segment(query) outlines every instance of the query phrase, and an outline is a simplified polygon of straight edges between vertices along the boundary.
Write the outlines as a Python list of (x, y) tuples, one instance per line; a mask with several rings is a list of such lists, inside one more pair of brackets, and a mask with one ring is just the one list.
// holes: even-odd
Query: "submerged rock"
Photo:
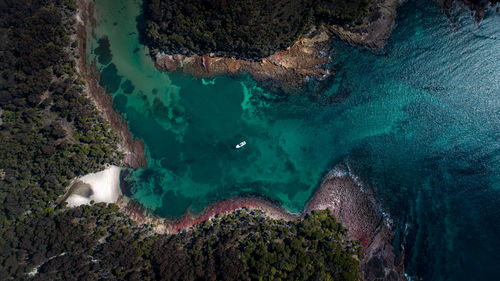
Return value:
[(404, 270), (404, 252), (396, 256), (392, 243), (394, 237), (390, 218), (381, 210), (371, 189), (363, 185), (359, 179), (345, 168), (340, 166), (333, 170), (324, 178), (322, 183), (307, 204), (302, 214), (290, 214), (276, 203), (260, 197), (236, 197), (223, 200), (206, 207), (204, 211), (197, 215), (190, 214), (189, 209), (178, 221), (172, 221), (154, 216), (139, 203), (132, 201), (127, 202), (123, 201), (118, 202), (122, 211), (141, 224), (148, 224), (153, 223), (157, 225), (155, 229), (156, 233), (166, 233), (175, 234), (190, 228), (197, 223), (201, 223), (219, 215), (227, 215), (243, 208), (261, 210), (270, 218), (291, 221), (303, 219), (309, 213), (315, 210), (329, 209), (336, 218), (347, 230), (347, 236), (350, 240), (359, 241), (363, 247), (363, 256), (360, 261), (361, 269), (360, 274), (363, 280), (407, 280)]

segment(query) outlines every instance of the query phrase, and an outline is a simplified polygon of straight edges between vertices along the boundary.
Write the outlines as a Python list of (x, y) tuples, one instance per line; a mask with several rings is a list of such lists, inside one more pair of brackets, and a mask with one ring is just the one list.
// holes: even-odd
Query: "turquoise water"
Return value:
[[(143, 46), (139, 44), (136, 18), (139, 14), (141, 1), (113, 1), (96, 2), (99, 26), (95, 31), (97, 38), (89, 42), (102, 74), (102, 83), (113, 96), (115, 108), (124, 114), (134, 135), (145, 142), (150, 161), (148, 167), (134, 172), (128, 178), (132, 197), (160, 216), (179, 217), (187, 208), (196, 213), (209, 203), (234, 195), (257, 194), (276, 201), (290, 211), (299, 213), (327, 171), (342, 161), (347, 161), (355, 172), (374, 189), (397, 223), (396, 244), (405, 241), (407, 273), (428, 280), (494, 280), (499, 272), (500, 257), (496, 249), (500, 247), (500, 129), (500, 15), (490, 11), (480, 25), (475, 24), (466, 11), (455, 11), (453, 21), (448, 20), (433, 1), (410, 1), (401, 8), (393, 35), (384, 49), (376, 52), (354, 48), (341, 42), (333, 42), (335, 61), (331, 64), (341, 68), (321, 96), (312, 98), (310, 94), (282, 95), (267, 92), (248, 76), (237, 78), (194, 79), (180, 74), (159, 73), (154, 67)], [(248, 144), (237, 151), (232, 147), (244, 139)], [(328, 100), (342, 100), (338, 103), (327, 103)]]

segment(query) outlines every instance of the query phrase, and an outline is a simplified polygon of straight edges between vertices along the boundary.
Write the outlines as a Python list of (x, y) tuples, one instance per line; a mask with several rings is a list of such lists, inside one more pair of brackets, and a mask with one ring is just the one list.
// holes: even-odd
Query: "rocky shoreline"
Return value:
[(222, 200), (208, 206), (198, 215), (193, 215), (188, 209), (180, 219), (174, 221), (152, 215), (145, 208), (135, 201), (128, 201), (123, 197), (119, 198), (117, 203), (120, 207), (121, 211), (136, 221), (140, 224), (146, 224), (153, 225), (156, 233), (161, 234), (176, 234), (189, 229), (196, 224), (209, 220), (217, 216), (227, 215), (236, 211), (244, 208), (252, 210), (261, 210), (270, 218), (278, 220), (282, 219), (286, 221), (296, 220), (302, 216), (289, 213), (274, 203), (266, 199), (254, 196), (255, 197), (235, 197)]
[(398, 0), (376, 0), (375, 8), (370, 15), (366, 17), (361, 25), (349, 27), (333, 25), (329, 27), (332, 33), (342, 40), (352, 44), (373, 49), (378, 49), (383, 47), (392, 32), (393, 27), (396, 17), (396, 12), (398, 5)]
[(212, 54), (208, 54), (203, 56), (196, 55), (188, 56), (178, 54), (170, 55), (162, 53), (156, 53), (154, 57), (155, 65), (159, 70), (171, 72), (176, 71), (181, 71), (186, 74), (196, 77), (210, 78), (215, 76), (224, 75), (234, 76), (243, 73), (248, 73), (257, 81), (268, 87), (289, 92), (293, 92), (302, 88), (306, 82), (312, 79), (323, 80), (332, 74), (322, 66), (331, 61), (329, 41), (332, 34), (324, 27), (317, 30), (313, 30), (285, 50), (279, 51), (272, 55), (259, 61), (254, 61), (241, 59), (237, 59), (233, 57), (217, 57)]
[(331, 41), (335, 36), (349, 43), (373, 49), (381, 48), (390, 36), (396, 16), (396, 11), (398, 4), (398, 0), (378, 0), (372, 12), (366, 17), (361, 25), (353, 27), (341, 26), (322, 26), (309, 32), (298, 40), (290, 47), (258, 61), (239, 59), (232, 57), (218, 57), (213, 54), (187, 56), (179, 54), (167, 54), (159, 52), (152, 54), (156, 66), (159, 70), (171, 72), (178, 71), (197, 77), (209, 78), (220, 75), (238, 75), (242, 73), (249, 73), (253, 78), (264, 86), (273, 90), (282, 90), (286, 92), (293, 92), (304, 89), (308, 82), (312, 80), (321, 81), (334, 74), (324, 66), (331, 61)]
[(124, 198), (120, 198), (118, 204), (123, 212), (141, 224), (153, 224), (156, 232), (160, 234), (176, 234), (188, 229), (197, 224), (211, 219), (219, 215), (226, 215), (244, 208), (263, 211), (270, 218), (288, 221), (302, 219), (309, 213), (315, 210), (329, 209), (336, 218), (348, 230), (347, 234), (350, 240), (359, 241), (363, 247), (363, 257), (361, 261), (361, 275), (363, 280), (407, 280), (404, 270), (404, 252), (396, 256), (392, 243), (394, 238), (391, 219), (380, 207), (371, 189), (363, 185), (359, 179), (351, 173), (348, 165), (339, 165), (327, 174), (320, 185), (306, 205), (301, 214), (291, 214), (271, 201), (258, 197), (241, 197), (229, 198), (215, 203), (207, 207), (199, 215), (195, 216), (188, 211), (178, 221), (173, 221), (152, 215), (139, 204), (133, 201), (127, 202)]
[(361, 273), (363, 280), (406, 280), (404, 269), (404, 252), (396, 257), (392, 244), (393, 238), (392, 222), (390, 218), (380, 207), (371, 188), (364, 185), (357, 176), (351, 173), (348, 165), (339, 165), (325, 176), (319, 188), (314, 194), (306, 205), (305, 212), (310, 212), (314, 210), (329, 209), (341, 224), (348, 229), (348, 237), (361, 243), (363, 247), (363, 257), (361, 261)]
[(94, 6), (93, 2), (84, 0), (78, 0), (78, 10), (76, 26), (76, 33), (78, 40), (78, 54), (76, 67), (79, 74), (86, 83), (85, 92), (94, 103), (97, 108), (109, 122), (113, 131), (120, 136), (121, 141), (120, 146), (120, 150), (125, 156), (122, 165), (126, 167), (137, 169), (138, 168), (147, 166), (147, 158), (145, 155), (145, 147), (141, 140), (135, 140), (129, 130), (128, 125), (121, 115), (112, 108), (112, 96), (107, 94), (103, 88), (99, 85), (99, 74), (97, 70), (95, 62), (89, 63), (86, 51), (87, 47), (87, 32), (86, 28), (90, 25), (92, 29), (97, 23), (94, 17)]

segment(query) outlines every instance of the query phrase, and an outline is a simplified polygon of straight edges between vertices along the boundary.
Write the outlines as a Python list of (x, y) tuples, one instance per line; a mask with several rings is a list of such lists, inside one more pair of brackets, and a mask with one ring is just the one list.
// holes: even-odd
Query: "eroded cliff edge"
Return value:
[(238, 59), (234, 57), (226, 57), (213, 54), (197, 55), (169, 54), (158, 51), (151, 52), (157, 69), (170, 72), (179, 71), (197, 77), (213, 77), (219, 75), (237, 75), (243, 73), (248, 73), (256, 80), (271, 88), (292, 92), (303, 89), (306, 84), (313, 79), (322, 81), (334, 73), (324, 66), (332, 61), (330, 40), (336, 37), (349, 43), (373, 49), (381, 48), (390, 36), (396, 16), (396, 11), (398, 4), (398, 0), (377, 0), (368, 16), (364, 17), (361, 24), (351, 26), (329, 25), (321, 25), (302, 36), (291, 46), (259, 60)]

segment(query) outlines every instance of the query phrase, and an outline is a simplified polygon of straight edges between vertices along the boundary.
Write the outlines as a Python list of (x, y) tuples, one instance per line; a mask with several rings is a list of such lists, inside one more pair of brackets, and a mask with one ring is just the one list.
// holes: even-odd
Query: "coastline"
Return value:
[[(140, 224), (152, 224), (157, 234), (175, 234), (187, 229), (198, 223), (209, 220), (215, 216), (229, 214), (243, 208), (261, 210), (270, 218), (288, 221), (301, 219), (307, 214), (315, 210), (329, 209), (348, 230), (349, 238), (358, 241), (363, 245), (362, 274), (364, 280), (407, 280), (404, 276), (403, 259), (395, 257), (391, 243), (393, 238), (392, 229), (387, 218), (377, 206), (376, 201), (372, 192), (363, 192), (366, 188), (358, 185), (355, 178), (341, 165), (330, 172), (312, 196), (301, 214), (292, 214), (266, 199), (255, 197), (235, 197), (216, 202), (206, 207), (199, 215), (195, 216), (188, 211), (176, 222), (150, 215), (136, 202), (128, 200), (121, 194), (114, 201), (119, 207), (121, 211)], [(134, 140), (123, 117), (112, 108), (112, 98), (98, 85), (99, 75), (95, 64), (87, 65), (86, 49), (87, 24), (96, 24), (93, 14), (93, 3), (85, 0), (79, 0), (77, 27), (79, 57), (77, 61), (77, 70), (87, 84), (86, 92), (98, 109), (110, 123), (112, 128), (122, 139), (121, 149), (126, 155), (122, 165), (131, 168), (136, 169), (147, 165), (147, 159), (144, 154), (144, 144), (138, 140)], [(305, 62), (315, 69), (312, 73), (306, 68), (287, 76), (289, 69), (294, 69), (305, 54), (312, 54), (307, 46), (314, 48), (324, 48), (331, 38), (331, 31), (323, 29), (312, 33), (309, 39), (301, 39), (298, 43), (287, 50), (274, 54), (268, 63), (281, 70), (287, 79), (282, 81), (293, 81), (297, 74), (304, 79), (313, 74), (326, 78), (330, 73), (316, 66), (320, 63), (330, 59), (325, 56), (314, 56)], [(233, 69), (230, 64), (225, 64), (223, 59), (219, 64), (212, 64), (218, 59), (204, 56), (192, 60), (195, 64), (183, 61), (175, 61), (185, 70), (201, 66), (203, 71), (208, 69), (205, 77), (212, 77), (216, 75), (237, 75), (242, 69), (237, 69), (233, 72), (224, 72)], [(271, 76), (261, 68), (262, 72), (255, 72), (262, 76), (263, 81), (273, 82), (275, 77)], [(303, 80), (297, 80), (293, 87), (287, 88), (290, 84), (283, 84), (279, 86), (286, 90), (292, 90), (302, 86)], [(289, 57), (287, 52), (296, 52), (301, 55)], [(216, 67), (224, 64), (227, 69)], [(195, 76), (195, 73), (184, 72)]]
[(347, 163), (338, 165), (325, 176), (319, 188), (312, 196), (306, 205), (305, 212), (316, 210), (329, 209), (341, 224), (348, 229), (348, 237), (361, 243), (363, 247), (363, 257), (360, 263), (363, 280), (407, 280), (404, 269), (404, 252), (395, 255), (392, 243), (394, 238), (391, 218), (380, 206), (371, 188), (367, 186), (355, 175), (351, 173), (350, 165)]
[(334, 25), (328, 27), (332, 33), (340, 39), (351, 44), (375, 50), (383, 47), (390, 36), (392, 32), (393, 26), (397, 15), (396, 11), (398, 6), (398, 0), (377, 0), (374, 10), (371, 15), (366, 17), (361, 25), (352, 27), (346, 27)]
[(177, 71), (200, 78), (210, 78), (220, 75), (226, 75), (233, 76), (248, 73), (265, 87), (275, 90), (281, 90), (287, 92), (295, 92), (304, 88), (310, 80), (322, 81), (335, 74), (324, 66), (332, 61), (330, 41), (336, 37), (351, 44), (375, 50), (383, 47), (392, 31), (396, 16), (396, 10), (398, 6), (398, 0), (378, 0), (371, 14), (366, 17), (361, 25), (353, 27), (347, 27), (334, 25), (328, 26), (324, 25), (307, 33), (300, 38), (291, 46), (284, 50), (279, 51), (270, 56), (257, 61), (238, 59), (231, 57), (218, 57), (213, 54), (197, 55), (188, 56), (179, 54), (167, 54), (159, 52), (152, 55), (156, 67), (162, 71), (172, 72)]
[(395, 255), (392, 243), (394, 238), (391, 218), (380, 207), (371, 188), (366, 186), (354, 175), (350, 171), (349, 164), (345, 165), (338, 165), (325, 176), (321, 184), (308, 201), (302, 213), (298, 214), (289, 213), (278, 205), (264, 198), (256, 197), (234, 197), (216, 202), (206, 207), (199, 215), (194, 215), (187, 211), (179, 220), (172, 220), (161, 218), (151, 214), (138, 203), (133, 201), (128, 201), (121, 195), (117, 203), (121, 211), (140, 224), (152, 225), (155, 232), (159, 234), (177, 234), (188, 230), (196, 224), (209, 220), (219, 215), (227, 215), (242, 209), (259, 210), (265, 213), (267, 217), (278, 220), (292, 221), (302, 219), (308, 214), (316, 210), (323, 210), (328, 209), (347, 230), (347, 236), (351, 240), (360, 242), (363, 247), (363, 257), (360, 261), (362, 280), (407, 280), (404, 269), (404, 252)]
[[(495, 8), (500, 1), (496, 0), (491, 0), (482, 2), (480, 1), (467, 1), (445, 0), (438, 0), (438, 2), (441, 7), (448, 18), (452, 18), (451, 11), (456, 2), (461, 2), (460, 4), (468, 8), (471, 12), (472, 17), (472, 13), (475, 21), (479, 24), (483, 19), (488, 8)], [(499, 12), (498, 7), (495, 11)]]
[(329, 54), (331, 50), (329, 43), (331, 36), (330, 32), (326, 27), (322, 27), (317, 30), (313, 30), (298, 40), (290, 47), (285, 50), (281, 50), (266, 58), (256, 61), (237, 59), (233, 57), (217, 57), (212, 54), (187, 56), (178, 54), (172, 54), (156, 53), (153, 57), (157, 69), (169, 72), (180, 71), (188, 75), (203, 78), (210, 78), (221, 75), (237, 76), (243, 73), (247, 73), (251, 75), (253, 79), (267, 87), (276, 90), (282, 90), (286, 92), (294, 92), (303, 88), (307, 82), (313, 79), (320, 81), (325, 79), (331, 75), (330, 71), (322, 67), (331, 61)]
[(117, 112), (113, 109), (112, 100), (112, 96), (107, 94), (99, 84), (99, 74), (97, 70), (95, 62), (89, 64), (86, 51), (87, 45), (87, 28), (90, 23), (91, 27), (96, 26), (97, 22), (93, 15), (94, 11), (93, 2), (85, 0), (78, 0), (78, 7), (77, 20), (75, 25), (76, 33), (78, 40), (78, 56), (76, 60), (76, 67), (77, 71), (86, 83), (84, 91), (93, 102), (98, 110), (102, 113), (103, 117), (110, 123), (112, 131), (116, 133), (121, 139), (119, 150), (125, 155), (122, 165), (126, 167), (136, 169), (147, 166), (147, 157), (145, 154), (145, 146), (143, 142), (135, 139), (129, 130), (126, 120)]
[(177, 220), (171, 220), (150, 214), (145, 208), (135, 201), (128, 201), (122, 196), (118, 199), (117, 204), (122, 212), (141, 224), (147, 224), (154, 225), (154, 231), (159, 234), (177, 234), (189, 229), (196, 224), (209, 220), (217, 216), (224, 216), (245, 208), (252, 210), (259, 210), (264, 212), (267, 217), (277, 220), (293, 221), (303, 216), (289, 213), (278, 205), (266, 199), (259, 197), (234, 197), (221, 200), (209, 205), (201, 212), (197, 215), (192, 214), (188, 209), (182, 217)]

